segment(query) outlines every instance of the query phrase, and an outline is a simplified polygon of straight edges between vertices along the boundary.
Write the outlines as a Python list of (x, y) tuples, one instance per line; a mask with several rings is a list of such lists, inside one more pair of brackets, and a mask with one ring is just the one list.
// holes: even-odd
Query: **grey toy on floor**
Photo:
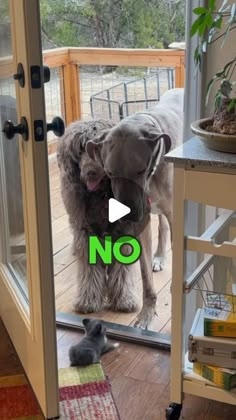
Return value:
[(102, 354), (106, 353), (115, 349), (119, 347), (119, 343), (113, 343), (109, 342), (106, 336), (106, 330), (104, 325), (102, 321), (94, 319), (85, 318), (82, 322), (85, 328), (85, 336), (78, 344), (71, 347), (69, 351), (69, 355), (71, 366), (86, 366), (91, 364), (100, 362), (100, 358)]

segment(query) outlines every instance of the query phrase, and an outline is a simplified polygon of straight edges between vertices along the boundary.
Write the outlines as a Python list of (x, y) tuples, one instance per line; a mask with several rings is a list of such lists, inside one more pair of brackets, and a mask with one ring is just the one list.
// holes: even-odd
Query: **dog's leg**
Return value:
[[(109, 307), (115, 311), (128, 312), (135, 312), (138, 308), (137, 297), (134, 293), (134, 286), (132, 276), (132, 272), (131, 266), (121, 264), (117, 262), (113, 262), (115, 263), (109, 267), (108, 272), (107, 287)], [(124, 246), (122, 251), (124, 254), (126, 249)]]
[(168, 224), (166, 218), (163, 214), (159, 214), (159, 218), (158, 237), (158, 246), (153, 258), (153, 262), (152, 267), (154, 272), (157, 272), (163, 270), (165, 265), (166, 259), (166, 254), (167, 242), (169, 227), (168, 229)]
[(139, 237), (142, 248), (142, 253), (140, 259), (140, 265), (142, 278), (143, 288), (143, 305), (142, 309), (137, 318), (137, 321), (135, 322), (135, 326), (141, 328), (147, 328), (154, 316), (156, 307), (156, 293), (154, 288), (152, 268), (152, 254), (151, 231), (151, 225), (149, 221), (144, 231), (140, 235)]
[(78, 296), (74, 303), (74, 307), (77, 312), (85, 313), (98, 312), (102, 310), (106, 302), (106, 270), (104, 266), (99, 262), (95, 265), (90, 265), (88, 262), (88, 245), (87, 234), (80, 233), (78, 242), (74, 237), (74, 246), (78, 260)]

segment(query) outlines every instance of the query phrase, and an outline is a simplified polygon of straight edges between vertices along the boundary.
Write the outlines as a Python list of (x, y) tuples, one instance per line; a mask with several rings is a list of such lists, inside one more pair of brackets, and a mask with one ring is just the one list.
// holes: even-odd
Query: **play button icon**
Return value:
[(113, 198), (111, 198), (110, 200), (109, 198), (108, 213), (108, 219), (110, 223), (113, 223), (122, 218), (131, 212), (131, 209), (127, 206), (125, 205)]

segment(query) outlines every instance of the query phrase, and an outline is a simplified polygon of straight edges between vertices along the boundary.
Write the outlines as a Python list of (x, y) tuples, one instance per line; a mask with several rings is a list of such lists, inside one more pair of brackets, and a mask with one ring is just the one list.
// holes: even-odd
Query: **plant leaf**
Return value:
[(229, 98), (230, 94), (232, 90), (232, 84), (229, 80), (225, 79), (223, 80), (222, 81), (220, 87), (220, 91), (222, 95), (228, 98)]
[(193, 8), (193, 13), (197, 14), (198, 15), (204, 14), (208, 12), (208, 11), (209, 10), (204, 7), (198, 7), (194, 9)]
[(220, 77), (224, 76), (224, 69), (220, 71), (215, 74), (216, 79), (217, 78), (222, 78)]
[(222, 24), (223, 20), (223, 18), (224, 17), (220, 16), (216, 18), (214, 22), (214, 26), (218, 28), (219, 29), (221, 29)]
[(205, 18), (205, 15), (202, 15), (200, 16), (193, 22), (190, 33), (190, 36), (193, 37), (199, 29), (199, 27), (202, 23)]
[(207, 23), (205, 19), (199, 26), (198, 28), (198, 32), (201, 37), (204, 33), (207, 26)]
[(208, 44), (210, 44), (213, 37), (216, 32), (215, 28), (213, 27), (209, 30), (208, 35), (208, 41), (207, 39)]
[(199, 51), (199, 46), (197, 46), (194, 52), (194, 61), (196, 65), (200, 65), (201, 59), (201, 55)]
[(206, 93), (207, 91), (206, 100), (206, 106), (208, 103), (210, 94), (214, 81), (215, 83), (216, 78), (214, 78), (216, 77), (212, 78), (209, 82), (207, 86)]
[(236, 99), (231, 99), (231, 100), (227, 108), (228, 111), (230, 112), (235, 110), (236, 108)]
[(215, 108), (216, 110), (216, 108), (220, 108), (220, 107), (222, 104), (222, 100), (221, 93), (218, 91), (215, 96), (214, 104)]
[(224, 7), (228, 2), (228, 0), (224, 0), (221, 7), (220, 6), (219, 13), (223, 12)]
[(202, 44), (202, 49), (201, 47), (202, 51), (203, 52), (205, 53), (207, 50), (207, 41), (204, 41)]
[(233, 22), (235, 21), (235, 17), (236, 7), (236, 3), (233, 3), (232, 7), (231, 8), (231, 18)]
[(215, 6), (216, 0), (210, 0), (209, 3), (209, 7), (211, 10), (215, 10)]
[(211, 27), (214, 22), (213, 18), (211, 14), (207, 14), (206, 17), (205, 21), (207, 26), (210, 27)]

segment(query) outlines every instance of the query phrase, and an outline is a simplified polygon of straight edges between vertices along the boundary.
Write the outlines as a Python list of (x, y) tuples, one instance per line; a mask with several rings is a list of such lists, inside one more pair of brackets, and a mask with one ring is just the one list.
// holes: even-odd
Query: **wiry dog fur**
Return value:
[[(71, 124), (67, 129), (64, 136), (58, 142), (57, 156), (61, 177), (61, 190), (64, 203), (69, 216), (69, 222), (73, 232), (73, 248), (78, 260), (78, 295), (74, 304), (75, 310), (82, 313), (97, 312), (108, 306), (114, 310), (118, 311), (131, 312), (137, 309), (136, 297), (134, 291), (132, 277), (129, 272), (129, 266), (121, 265), (115, 262), (107, 268), (100, 259), (96, 265), (88, 265), (88, 241), (89, 235), (97, 235), (102, 239), (107, 233), (115, 239), (122, 235), (120, 223), (108, 224), (108, 199), (113, 197), (110, 180), (101, 166), (91, 159), (85, 151), (86, 143), (95, 137), (105, 129), (110, 128), (114, 125), (110, 120), (99, 120), (83, 122), (79, 121)], [(124, 232), (128, 232), (127, 226)]]

